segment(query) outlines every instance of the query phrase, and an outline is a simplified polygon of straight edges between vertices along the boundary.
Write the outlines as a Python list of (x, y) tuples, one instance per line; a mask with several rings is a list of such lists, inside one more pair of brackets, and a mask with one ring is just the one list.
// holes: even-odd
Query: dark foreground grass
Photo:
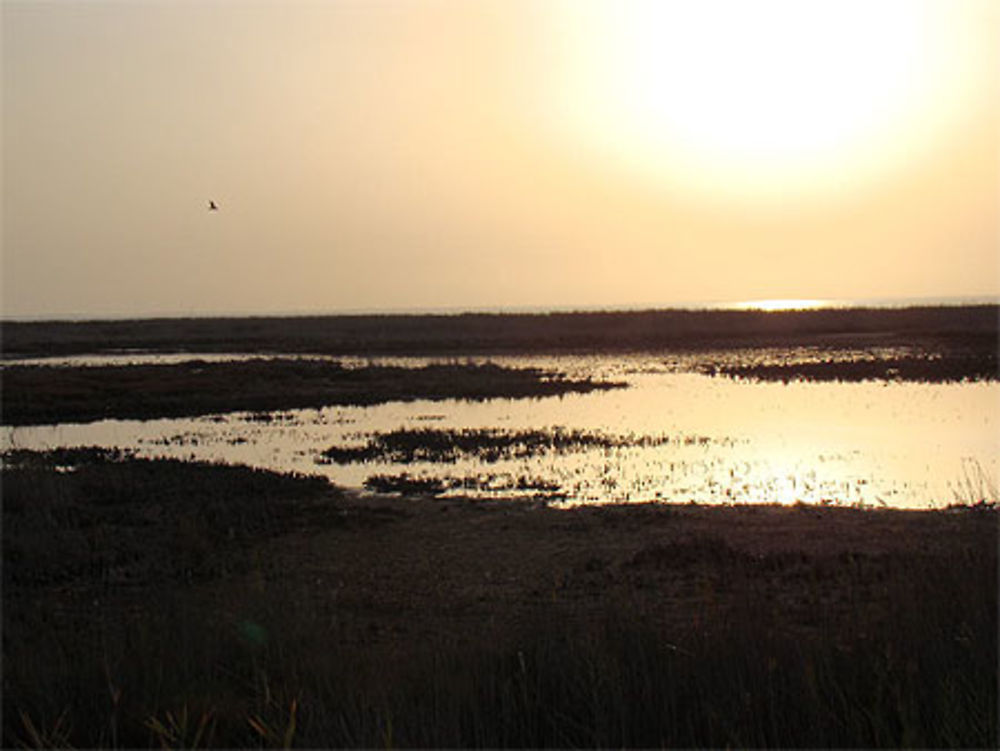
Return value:
[(95, 452), (63, 452), (60, 456), (18, 455), (4, 465), (3, 745), (110, 747), (544, 747), (997, 747), (997, 661), (996, 515), (988, 510), (927, 514), (798, 509), (691, 509), (650, 506), (569, 512), (466, 502), (354, 500), (313, 481), (231, 468), (131, 460)]

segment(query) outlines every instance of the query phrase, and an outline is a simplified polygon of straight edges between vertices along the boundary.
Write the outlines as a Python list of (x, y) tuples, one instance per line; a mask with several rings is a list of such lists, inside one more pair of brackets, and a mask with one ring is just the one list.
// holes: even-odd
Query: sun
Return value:
[(565, 121), (581, 142), (603, 153), (605, 158), (686, 191), (705, 191), (721, 197), (772, 197), (800, 191), (843, 189), (911, 156), (937, 125), (949, 97), (960, 96), (955, 48), (945, 35), (950, 24), (949, 5), (931, 0), (753, 0), (701, 0), (690, 2), (636, 0), (618, 3), (570, 2), (563, 10), (567, 81), (557, 94)]

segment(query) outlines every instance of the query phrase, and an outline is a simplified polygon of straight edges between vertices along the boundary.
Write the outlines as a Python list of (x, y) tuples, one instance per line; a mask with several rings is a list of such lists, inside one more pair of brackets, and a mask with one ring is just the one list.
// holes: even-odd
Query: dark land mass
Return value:
[(985, 504), (932, 512), (803, 507), (617, 506), (558, 510), (531, 503), (353, 496), (317, 480), (238, 468), (134, 458), (99, 450), (6, 454), (3, 466), (3, 745), (102, 747), (543, 747), (997, 747), (997, 511)]
[(770, 312), (721, 310), (680, 310), (530, 314), (397, 315), (345, 315), (318, 317), (223, 318), (56, 322), (2, 322), (3, 357), (38, 357), (130, 351), (157, 352), (313, 353), (340, 355), (436, 355), (653, 351), (776, 346), (914, 346), (925, 352), (996, 352), (1000, 305), (976, 305), (951, 307), (869, 308)]
[(231, 362), (195, 361), (173, 364), (79, 367), (7, 366), (2, 370), (2, 423), (9, 425), (53, 424), (64, 422), (86, 422), (109, 418), (140, 419), (193, 416), (236, 411), (269, 411), (337, 405), (369, 405), (393, 401), (540, 397), (618, 387), (624, 384), (573, 379), (532, 368), (509, 368), (491, 364), (432, 364), (415, 368), (372, 365), (349, 369), (336, 362), (299, 359), (256, 359)]

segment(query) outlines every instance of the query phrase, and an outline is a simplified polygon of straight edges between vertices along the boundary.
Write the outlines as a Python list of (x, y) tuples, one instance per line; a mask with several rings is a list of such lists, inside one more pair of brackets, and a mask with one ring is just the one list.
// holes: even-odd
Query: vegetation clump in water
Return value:
[(939, 383), (946, 382), (996, 380), (1000, 377), (996, 350), (987, 352), (930, 356), (903, 356), (838, 359), (831, 358), (810, 362), (769, 362), (742, 364), (718, 364), (704, 368), (709, 374), (765, 381), (830, 381), (853, 382), (871, 380)]
[(594, 431), (568, 430), (561, 429), (508, 431), (488, 428), (447, 430), (429, 429), (402, 429), (376, 434), (362, 447), (331, 447), (321, 454), (319, 461), (339, 463), (382, 461), (404, 464), (418, 462), (453, 463), (465, 458), (474, 458), (487, 463), (551, 453), (560, 454), (594, 448), (610, 449), (658, 445), (668, 442), (667, 437), (633, 436), (614, 436)]
[(521, 493), (530, 492), (535, 500), (552, 500), (565, 498), (560, 485), (543, 479), (526, 476), (501, 475), (486, 473), (456, 477), (415, 477), (405, 473), (393, 475), (379, 474), (369, 476), (363, 484), (366, 489), (379, 493), (398, 493), (404, 495), (438, 495), (451, 491), (458, 493), (466, 493), (487, 491), (492, 494), (501, 493)]

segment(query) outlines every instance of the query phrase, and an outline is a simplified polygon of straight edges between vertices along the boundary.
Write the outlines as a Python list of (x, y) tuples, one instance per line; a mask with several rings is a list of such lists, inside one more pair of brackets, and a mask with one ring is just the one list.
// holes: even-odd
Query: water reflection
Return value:
[[(748, 383), (694, 373), (726, 353), (704, 355), (607, 357), (491, 358), (501, 364), (553, 368), (574, 376), (625, 379), (631, 388), (540, 399), (390, 403), (369, 407), (338, 407), (260, 414), (238, 413), (191, 419), (116, 421), (45, 427), (3, 428), (2, 446), (37, 449), (92, 445), (135, 449), (140, 455), (239, 463), (262, 468), (324, 475), (347, 487), (405, 488), (407, 480), (442, 494), (539, 496), (565, 504), (657, 500), (707, 503), (802, 502), (904, 507), (943, 506), (975, 493), (977, 487), (995, 485), (1000, 427), (1000, 385), (993, 383), (930, 384), (908, 383)], [(473, 452), (457, 452), (446, 464), (427, 455), (405, 463), (373, 454), (357, 461), (323, 461), (323, 453), (334, 447), (362, 447), (394, 431), (456, 432), (483, 431), (498, 435), (600, 435), (609, 440), (580, 442), (566, 451), (519, 451), (484, 459)], [(816, 356), (806, 351), (770, 352), (770, 358)], [(395, 358), (376, 361), (423, 365), (427, 359)]]

